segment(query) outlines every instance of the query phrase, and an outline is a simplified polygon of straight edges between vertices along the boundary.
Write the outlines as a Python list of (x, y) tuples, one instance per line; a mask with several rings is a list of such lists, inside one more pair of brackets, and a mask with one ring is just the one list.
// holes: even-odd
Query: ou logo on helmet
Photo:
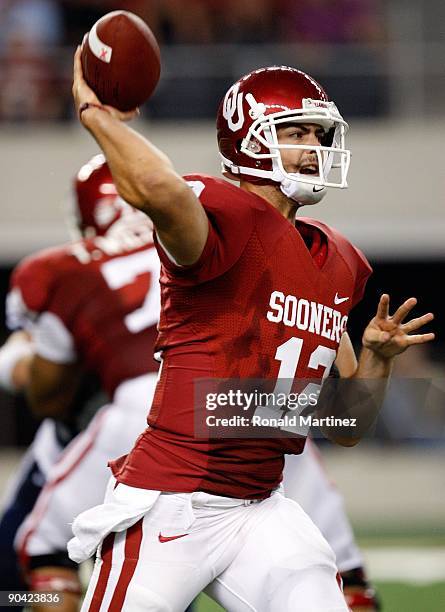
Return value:
[(223, 116), (226, 120), (230, 129), (234, 132), (238, 131), (242, 127), (244, 122), (243, 99), (243, 93), (239, 93), (239, 88), (240, 84), (236, 82), (228, 91), (224, 99), (223, 106)]

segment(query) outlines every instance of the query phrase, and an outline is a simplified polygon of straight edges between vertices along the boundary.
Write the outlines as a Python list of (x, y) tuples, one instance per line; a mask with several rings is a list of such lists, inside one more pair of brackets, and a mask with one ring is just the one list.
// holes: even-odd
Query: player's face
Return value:
[(316, 152), (310, 147), (320, 145), (324, 134), (323, 128), (319, 125), (307, 123), (301, 124), (296, 123), (294, 124), (286, 124), (282, 127), (277, 129), (278, 144), (303, 145), (309, 149), (281, 149), (281, 156), (284, 168), (288, 173), (299, 173), (317, 176), (319, 173), (318, 161)]

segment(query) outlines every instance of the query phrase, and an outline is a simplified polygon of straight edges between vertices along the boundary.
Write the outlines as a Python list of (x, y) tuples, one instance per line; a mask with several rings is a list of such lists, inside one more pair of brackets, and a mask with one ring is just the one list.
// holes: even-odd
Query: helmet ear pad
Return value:
[[(219, 149), (221, 154), (226, 158), (230, 160), (238, 160), (241, 155), (242, 155), (241, 150), (242, 139), (235, 140), (228, 138), (221, 138), (219, 141)], [(248, 180), (248, 181), (257, 185), (277, 185), (277, 183), (268, 178), (262, 177), (258, 177), (241, 173), (233, 174), (226, 169), (222, 171), (226, 177), (232, 180), (238, 181), (242, 178)], [(258, 146), (257, 152), (267, 153), (267, 149), (262, 145), (256, 139), (252, 139), (252, 143), (256, 143)], [(259, 168), (261, 167), (261, 163), (258, 159), (255, 165)]]
[[(269, 149), (267, 148), (254, 137), (251, 137), (248, 146), (249, 150), (258, 154), (269, 154)], [(257, 177), (250, 175), (245, 175), (241, 173), (241, 175), (248, 181), (257, 185), (277, 185), (276, 181), (272, 181), (271, 178), (265, 177)], [(262, 169), (267, 165), (271, 172), (273, 165), (272, 160), (256, 160), (252, 159), (253, 164), (252, 164), (255, 169)], [(242, 139), (239, 139), (236, 144), (238, 150), (241, 156), (242, 155), (241, 151)]]

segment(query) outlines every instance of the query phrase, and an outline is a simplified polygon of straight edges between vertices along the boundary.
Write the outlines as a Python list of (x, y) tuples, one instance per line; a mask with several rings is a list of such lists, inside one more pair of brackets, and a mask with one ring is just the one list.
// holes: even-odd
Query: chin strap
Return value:
[(293, 200), (296, 201), (302, 205), (311, 205), (319, 203), (326, 194), (327, 188), (323, 186), (319, 186), (300, 182), (300, 181), (287, 178), (283, 178), (280, 184), (280, 188), (284, 195)]

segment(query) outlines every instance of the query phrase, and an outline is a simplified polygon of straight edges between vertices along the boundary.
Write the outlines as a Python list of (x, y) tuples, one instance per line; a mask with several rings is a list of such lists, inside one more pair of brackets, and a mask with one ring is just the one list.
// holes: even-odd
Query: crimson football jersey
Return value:
[(7, 316), (9, 328), (31, 328), (37, 354), (57, 363), (71, 363), (80, 359), (86, 369), (98, 375), (104, 388), (111, 396), (120, 382), (157, 370), (157, 365), (153, 358), (153, 348), (157, 333), (156, 327), (159, 315), (159, 259), (154, 245), (150, 222), (144, 219), (136, 224), (118, 222), (107, 235), (45, 250), (24, 259), (13, 272), (7, 303)]
[[(155, 239), (161, 262), (161, 313), (157, 349), (162, 355), (161, 372), (148, 422), (150, 427), (139, 437), (132, 453), (110, 464), (118, 481), (131, 486), (167, 491), (188, 492), (199, 490), (218, 495), (253, 499), (267, 496), (280, 483), (285, 453), (298, 454), (304, 449), (304, 438), (298, 436), (251, 439), (199, 437), (194, 430), (195, 382), (199, 379), (320, 379), (327, 374), (334, 360), (350, 309), (361, 299), (371, 269), (363, 254), (336, 231), (317, 221), (299, 217), (296, 228), (265, 200), (225, 181), (201, 175), (185, 177), (205, 208), (209, 222), (209, 235), (201, 257), (192, 266), (178, 266)], [(326, 244), (325, 255), (317, 262), (305, 242), (310, 234), (314, 234), (314, 242)]]

